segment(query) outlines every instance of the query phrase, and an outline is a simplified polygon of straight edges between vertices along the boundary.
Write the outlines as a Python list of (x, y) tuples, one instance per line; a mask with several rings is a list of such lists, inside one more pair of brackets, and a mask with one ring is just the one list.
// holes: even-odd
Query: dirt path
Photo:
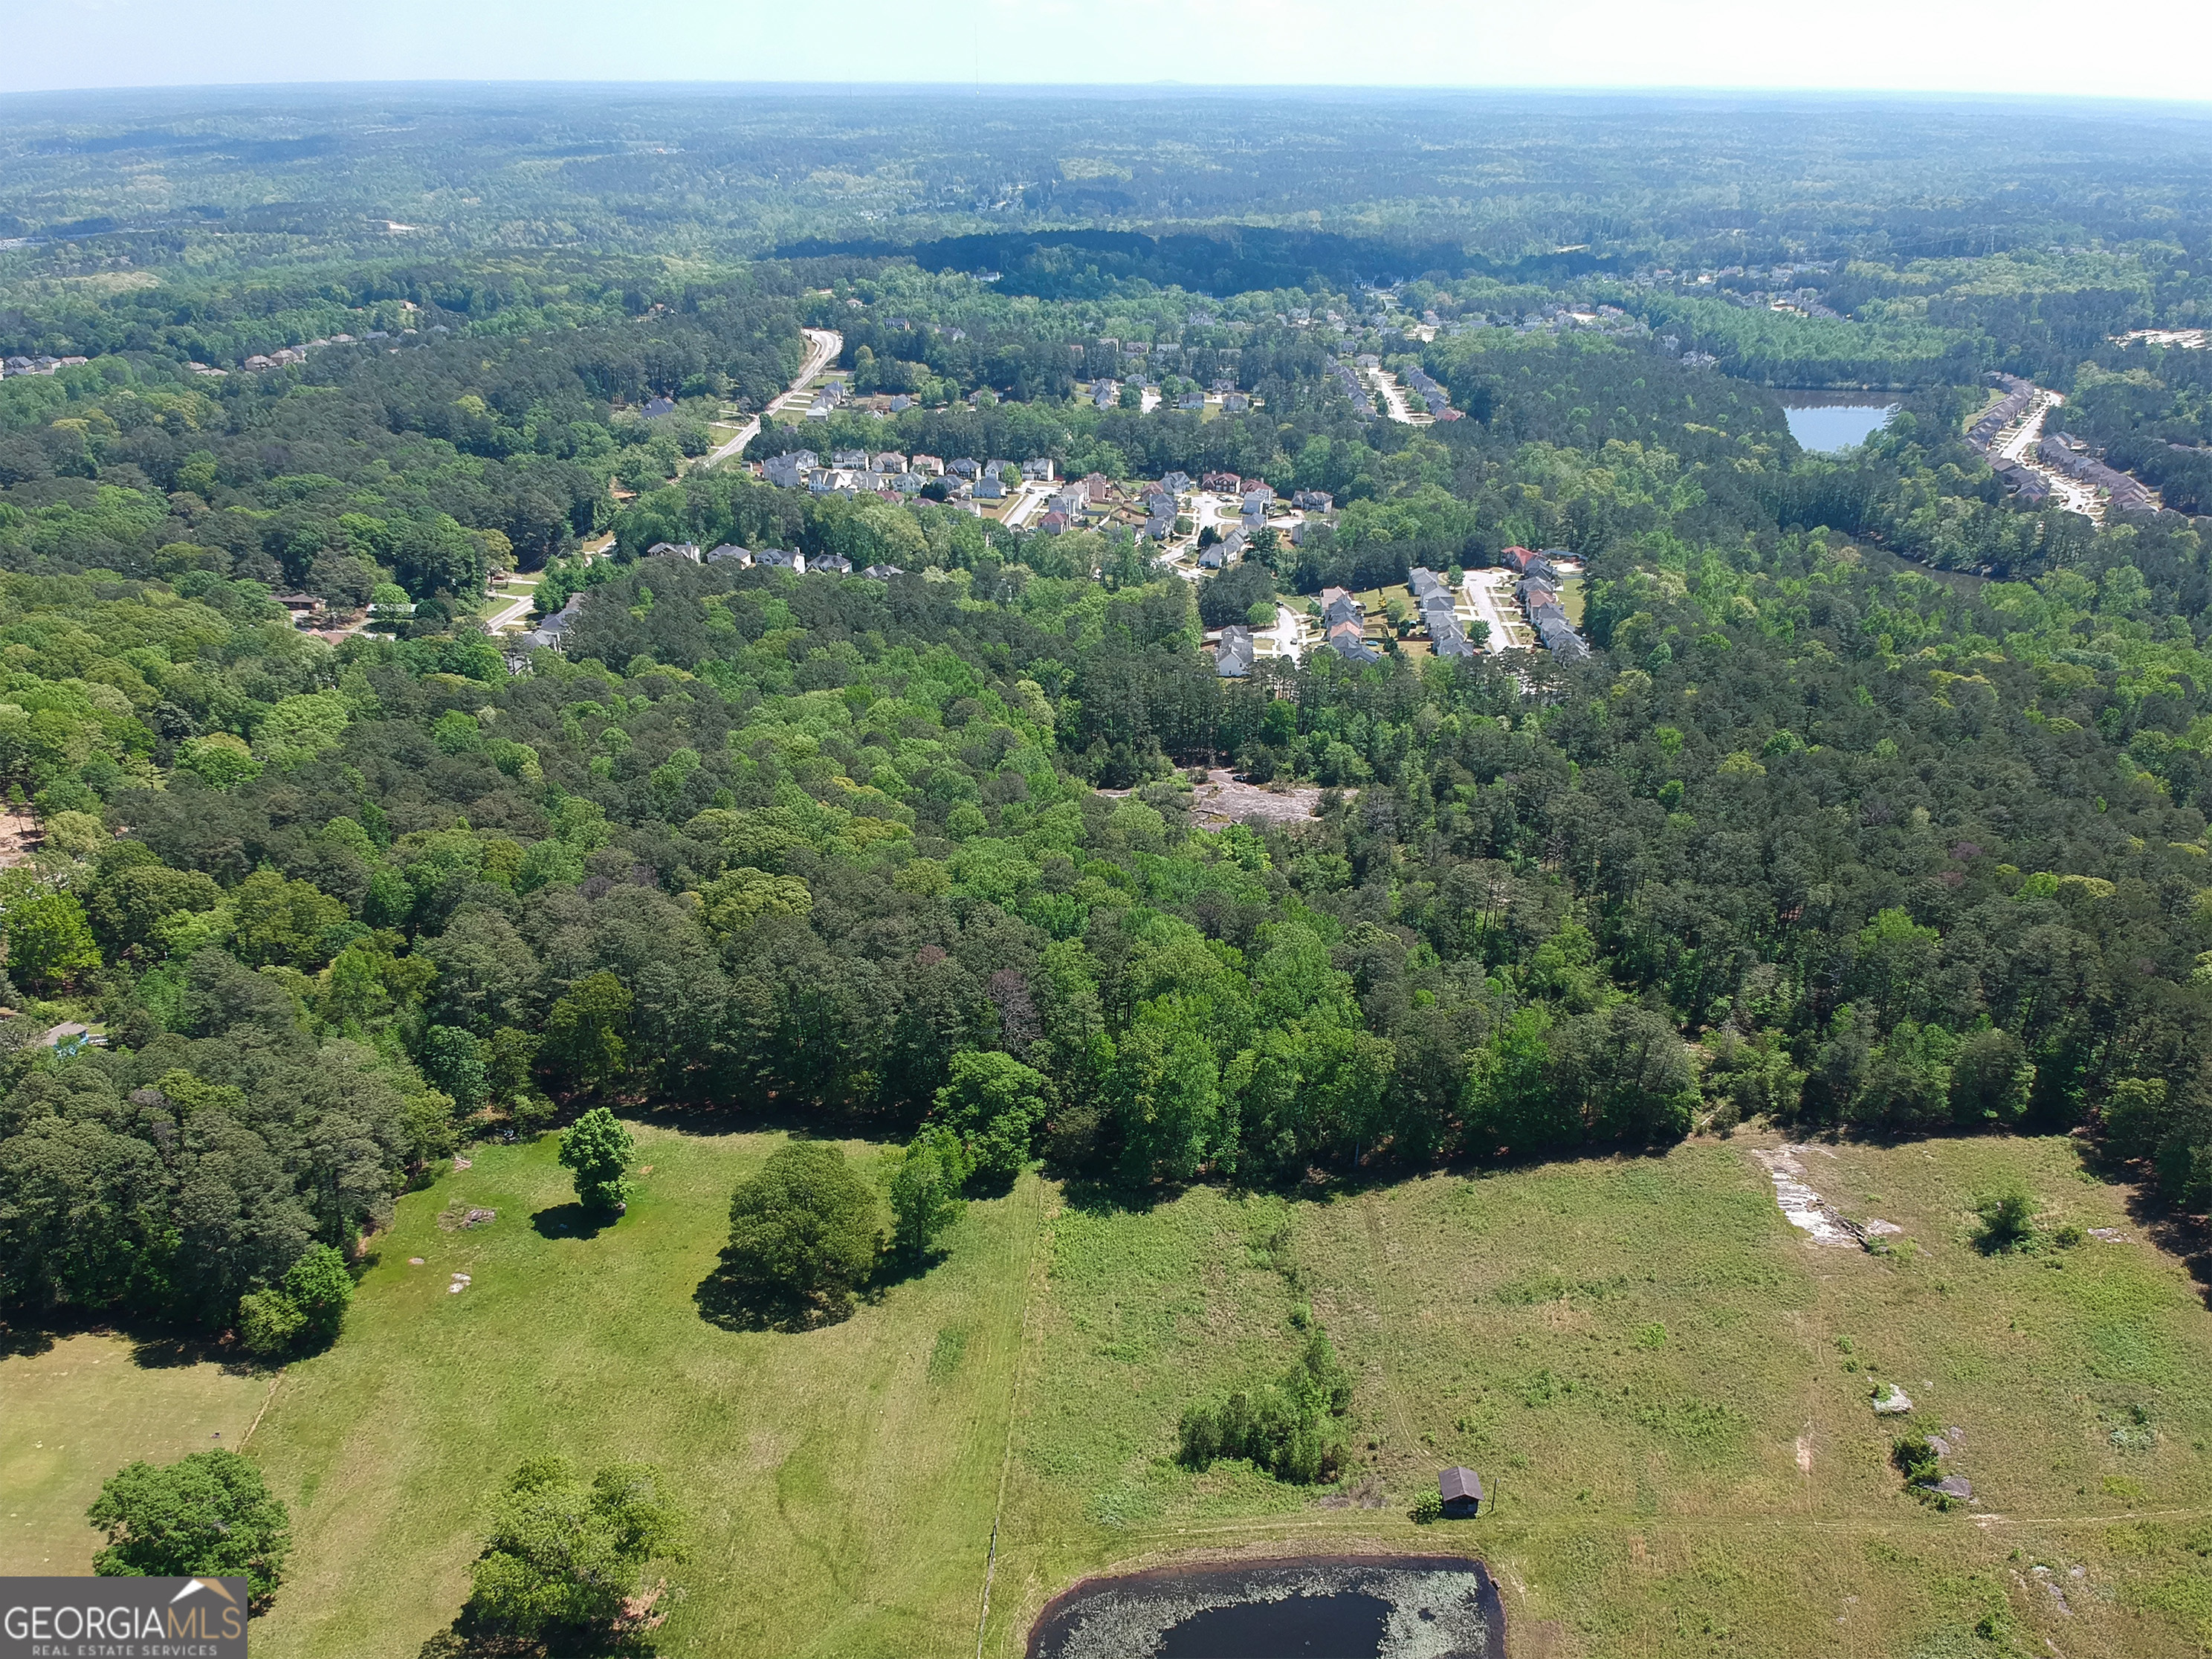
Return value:
[[(1386, 1288), (1392, 1279), (1390, 1245), (1379, 1206), (1370, 1194), (1360, 1198), (1358, 1206), (1370, 1245), (1370, 1316), (1379, 1334), (1390, 1323), (1390, 1316), (1385, 1306)], [(1418, 1457), (1420, 1445), (1395, 1379), (1390, 1375), (1387, 1358), (1391, 1345), (1379, 1339), (1375, 1350), (1392, 1435), (1402, 1456)]]
[(13, 867), (30, 861), (42, 841), (44, 833), (35, 813), (28, 807), (10, 805), (0, 811), (0, 868)]

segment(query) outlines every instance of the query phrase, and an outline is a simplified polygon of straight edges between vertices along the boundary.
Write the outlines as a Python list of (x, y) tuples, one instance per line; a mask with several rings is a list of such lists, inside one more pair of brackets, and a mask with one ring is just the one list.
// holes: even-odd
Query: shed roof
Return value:
[(1462, 1499), (1473, 1499), (1479, 1504), (1483, 1494), (1480, 1476), (1472, 1469), (1463, 1467), (1454, 1467), (1441, 1471), (1438, 1477), (1439, 1493), (1443, 1500), (1448, 1502)]

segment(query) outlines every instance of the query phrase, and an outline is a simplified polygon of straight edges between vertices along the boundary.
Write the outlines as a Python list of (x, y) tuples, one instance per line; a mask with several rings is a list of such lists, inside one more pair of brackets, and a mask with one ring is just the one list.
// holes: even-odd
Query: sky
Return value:
[(0, 0), (0, 93), (87, 88), (419, 80), (1022, 83), (1355, 86), (1768, 88), (2060, 94), (2202, 101), (2212, 97), (2212, 0), (2139, 0), (2106, 9), (2060, 0)]

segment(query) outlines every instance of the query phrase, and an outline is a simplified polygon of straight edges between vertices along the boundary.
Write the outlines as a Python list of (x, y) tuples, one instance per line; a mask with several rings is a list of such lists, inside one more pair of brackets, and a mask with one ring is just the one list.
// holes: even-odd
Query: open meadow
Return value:
[[(1150, 1209), (1124, 1210), (1035, 1178), (967, 1210), (944, 1261), (825, 1329), (797, 1334), (727, 1328), (694, 1300), (724, 1240), (727, 1194), (780, 1138), (692, 1133), (642, 1123), (641, 1194), (615, 1228), (582, 1235), (554, 1143), (477, 1148), (472, 1165), (401, 1200), (334, 1350), (289, 1368), (248, 1445), (294, 1511), (300, 1549), (256, 1649), (272, 1656), (415, 1656), (461, 1605), (489, 1496), (520, 1458), (544, 1452), (661, 1464), (694, 1519), (664, 1651), (706, 1656), (908, 1656), (971, 1653), (994, 1514), (1001, 1522), (985, 1652), (1017, 1656), (1043, 1601), (1089, 1571), (1194, 1551), (1381, 1548), (1480, 1553), (1501, 1582), (1515, 1655), (2185, 1656), (2212, 1644), (2212, 1322), (2185, 1270), (2126, 1216), (2124, 1190), (2087, 1176), (2065, 1139), (1813, 1147), (1806, 1176), (1843, 1215), (1901, 1227), (1887, 1255), (1811, 1243), (1786, 1223), (1753, 1152), (1772, 1140), (1697, 1141), (1661, 1156), (1410, 1181), (1307, 1202), (1196, 1188)], [(268, 1383), (207, 1365), (135, 1365), (119, 1339), (79, 1336), (0, 1363), (14, 1571), (88, 1564), (82, 1507), (115, 1464), (242, 1433)], [(1352, 1469), (1336, 1492), (1285, 1487), (1233, 1462), (1194, 1476), (1171, 1462), (1177, 1417), (1191, 1400), (1280, 1372), (1309, 1310), (1356, 1372)], [(1877, 1378), (1906, 1389), (1918, 1428), (1961, 1431), (1947, 1469), (1972, 1480), (1974, 1503), (1945, 1514), (1905, 1494), (1869, 1396)], [(2070, 1222), (2116, 1237), (1994, 1257), (1973, 1246), (1973, 1198), (2014, 1179), (2036, 1195), (2047, 1231)], [(1498, 1501), (1486, 1519), (1417, 1527), (1406, 1512), (1440, 1464), (1477, 1467)]]

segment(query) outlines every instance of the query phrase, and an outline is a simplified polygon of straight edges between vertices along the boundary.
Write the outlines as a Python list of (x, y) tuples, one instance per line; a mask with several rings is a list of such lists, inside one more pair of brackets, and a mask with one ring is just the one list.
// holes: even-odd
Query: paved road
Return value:
[(1511, 573), (1499, 570), (1477, 570), (1466, 573), (1462, 589), (1474, 605), (1476, 616), (1491, 627), (1487, 649), (1493, 651), (1525, 647), (1511, 619)]
[(2065, 401), (2061, 394), (2038, 387), (2034, 401), (2019, 423), (1995, 445), (1995, 454), (2040, 476), (2049, 487), (2054, 502), (2101, 524), (2105, 511), (2105, 504), (2095, 490), (2041, 461), (2038, 449), (2050, 412)]
[(1372, 386), (1384, 398), (1388, 417), (1399, 423), (1417, 424), (1433, 423), (1433, 416), (1416, 415), (1411, 410), (1405, 389), (1399, 385), (1394, 374), (1379, 368), (1366, 371)]
[(1267, 654), (1296, 662), (1302, 659), (1304, 628), (1300, 614), (1289, 606), (1278, 602), (1276, 624), (1273, 629), (1255, 631), (1255, 644), (1265, 643), (1274, 647)]
[[(799, 375), (783, 394), (771, 401), (771, 408), (799, 393), (842, 351), (842, 336), (836, 331), (810, 329), (802, 331), (812, 347)], [(697, 464), (702, 468), (712, 467), (740, 451), (759, 433), (762, 416), (749, 416), (731, 440), (712, 451)]]
[(1060, 482), (1027, 481), (1024, 483), (1002, 521), (1006, 529), (1018, 529), (1032, 515), (1037, 514), (1046, 501), (1066, 486)]
[(518, 628), (529, 615), (534, 603), (535, 593), (534, 584), (532, 589), (513, 600), (486, 619), (485, 625), (488, 631), (495, 635)]

